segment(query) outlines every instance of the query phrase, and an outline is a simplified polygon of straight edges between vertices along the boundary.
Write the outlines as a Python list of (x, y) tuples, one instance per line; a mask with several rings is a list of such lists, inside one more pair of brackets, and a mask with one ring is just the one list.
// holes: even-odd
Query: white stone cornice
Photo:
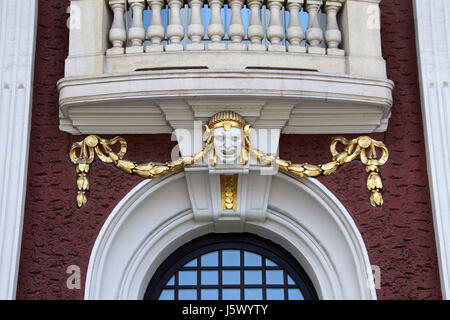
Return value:
[(97, 76), (64, 78), (57, 83), (60, 93), (60, 129), (67, 132), (82, 134), (167, 133), (175, 129), (191, 127), (192, 120), (206, 120), (216, 112), (224, 110), (231, 110), (241, 114), (258, 128), (277, 128), (286, 133), (361, 133), (382, 132), (386, 130), (392, 104), (393, 83), (389, 80), (358, 76), (291, 70), (243, 70), (239, 71), (202, 69), (176, 70), (164, 70), (144, 71), (121, 74), (106, 74)]
[(422, 102), (422, 111), (426, 144), (429, 183), (430, 187), (432, 206), (441, 282), (442, 295), (444, 299), (450, 299), (450, 235), (449, 231), (450, 227), (450, 128), (450, 92), (449, 88), (450, 76), (450, 3), (446, 0), (414, 0), (416, 27), (416, 35)]
[(37, 0), (2, 0), (0, 4), (0, 121), (0, 300), (15, 299), (16, 292), (22, 234), (27, 175), (30, 123), (35, 44), (37, 4)]

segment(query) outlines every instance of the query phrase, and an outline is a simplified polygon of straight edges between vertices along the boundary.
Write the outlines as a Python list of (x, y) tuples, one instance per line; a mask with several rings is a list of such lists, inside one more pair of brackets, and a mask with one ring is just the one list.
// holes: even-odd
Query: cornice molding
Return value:
[(167, 70), (135, 72), (122, 74), (64, 78), (57, 83), (60, 93), (60, 130), (75, 134), (169, 133), (181, 127), (187, 128), (187, 121), (202, 121), (219, 111), (234, 111), (240, 113), (257, 128), (278, 128), (284, 133), (334, 133), (361, 133), (382, 132), (386, 130), (392, 104), (393, 81), (350, 75), (289, 70), (245, 70), (241, 71), (219, 70)]

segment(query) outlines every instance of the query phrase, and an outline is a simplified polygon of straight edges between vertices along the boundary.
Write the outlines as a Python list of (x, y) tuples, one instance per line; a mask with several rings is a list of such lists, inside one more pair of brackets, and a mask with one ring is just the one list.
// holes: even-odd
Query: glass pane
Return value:
[(225, 266), (240, 266), (240, 251), (238, 250), (223, 250), (222, 253), (222, 265)]
[(283, 278), (283, 270), (267, 270), (266, 273), (266, 283), (269, 284), (282, 284), (284, 283)]
[(201, 274), (201, 284), (206, 285), (214, 285), (218, 284), (218, 271), (202, 271)]
[(262, 289), (250, 289), (246, 288), (248, 289), (244, 289), (244, 299), (247, 300), (262, 300)]
[(197, 285), (197, 271), (179, 271), (179, 284), (180, 286), (185, 285)]
[(225, 284), (240, 284), (240, 271), (236, 270), (237, 271), (227, 270), (223, 270), (222, 273), (222, 283)]
[(300, 290), (298, 289), (288, 289), (288, 299), (291, 300), (304, 300), (304, 298)]
[(160, 295), (159, 300), (174, 300), (174, 290), (163, 290)]
[(197, 300), (197, 290), (195, 289), (179, 289), (178, 294), (178, 299), (181, 300)]
[(197, 267), (197, 259), (194, 259), (192, 260), (183, 266), (186, 267)]
[(260, 255), (249, 252), (244, 252), (244, 265), (247, 266), (261, 266), (261, 257)]
[(218, 266), (218, 252), (216, 251), (217, 252), (212, 252), (201, 256), (201, 266)]
[(248, 270), (244, 271), (245, 284), (262, 284), (262, 271), (254, 270)]
[(170, 286), (173, 285), (174, 285), (175, 276), (172, 276), (169, 280), (166, 285)]
[(202, 289), (201, 292), (201, 300), (218, 300), (218, 289)]
[(270, 267), (274, 266), (272, 267), (278, 266), (276, 263), (269, 259), (266, 259), (266, 266), (272, 266)]
[(267, 296), (267, 300), (284, 300), (284, 289), (272, 288), (268, 288), (266, 292)]
[(239, 300), (241, 299), (240, 294), (240, 289), (223, 289), (222, 292), (222, 299), (225, 300)]
[(295, 283), (293, 279), (292, 279), (290, 275), (289, 274), (287, 278), (288, 280), (288, 284), (291, 285), (295, 285)]

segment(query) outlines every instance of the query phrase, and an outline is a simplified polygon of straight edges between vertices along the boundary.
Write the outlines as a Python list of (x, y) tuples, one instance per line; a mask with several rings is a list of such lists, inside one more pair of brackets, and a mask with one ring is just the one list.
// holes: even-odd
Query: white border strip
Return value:
[[(109, 216), (98, 235), (90, 257), (85, 286), (85, 299), (130, 300), (142, 299), (147, 285), (158, 266), (172, 252), (183, 244), (204, 234), (214, 232), (213, 222), (195, 222), (186, 192), (184, 172), (179, 172), (161, 180), (144, 180), (134, 188), (118, 203)], [(315, 179), (298, 179), (282, 173), (274, 177), (277, 187), (272, 189), (270, 198), (275, 202), (269, 204), (268, 217), (264, 222), (246, 221), (244, 230), (264, 237), (283, 246), (287, 250), (300, 262), (312, 280), (321, 299), (376, 299), (376, 292), (371, 278), (372, 271), (367, 251), (362, 238), (351, 216), (340, 202), (325, 186)], [(173, 194), (182, 199), (177, 205), (167, 205)], [(233, 228), (224, 229), (220, 232), (234, 232)], [(297, 210), (300, 205), (310, 209)]]
[(422, 103), (422, 111), (427, 158), (428, 173), (432, 205), (442, 293), (443, 299), (450, 299), (450, 168), (450, 93), (449, 89), (450, 75), (450, 3), (446, 0), (414, 0), (416, 32), (416, 42), (418, 57)]
[(29, 139), (33, 83), (35, 44), (37, 24), (37, 0), (1, 0), (0, 5), (0, 300), (15, 300), (17, 284), (22, 236), (28, 166)]

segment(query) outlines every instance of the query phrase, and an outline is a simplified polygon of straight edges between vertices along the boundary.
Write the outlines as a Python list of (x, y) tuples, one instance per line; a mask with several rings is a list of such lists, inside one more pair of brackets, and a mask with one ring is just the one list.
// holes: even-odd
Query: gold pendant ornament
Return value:
[[(363, 136), (352, 140), (348, 140), (342, 137), (337, 137), (333, 138), (330, 148), (333, 157), (333, 161), (323, 164), (314, 165), (306, 163), (302, 164), (293, 164), (289, 161), (286, 161), (272, 155), (268, 155), (252, 147), (250, 151), (258, 160), (268, 165), (276, 165), (282, 170), (300, 178), (305, 177), (315, 177), (321, 175), (329, 175), (335, 172), (339, 166), (352, 161), (359, 156), (361, 161), (366, 167), (366, 171), (369, 175), (367, 182), (367, 189), (371, 192), (370, 201), (372, 206), (380, 206), (384, 203), (380, 192), (383, 187), (381, 179), (378, 174), (379, 170), (378, 167), (383, 165), (387, 162), (388, 156), (388, 150), (382, 142), (374, 140), (367, 136)], [(345, 147), (344, 151), (338, 153), (337, 148), (338, 143), (342, 143)], [(380, 148), (382, 154), (379, 160), (377, 158), (376, 148)]]
[[(77, 206), (81, 207), (87, 203), (87, 196), (90, 186), (88, 177), (89, 167), (96, 155), (102, 162), (111, 163), (121, 170), (129, 174), (136, 174), (142, 177), (151, 179), (160, 177), (204, 161), (206, 154), (209, 165), (214, 166), (219, 162), (227, 164), (237, 161), (244, 166), (249, 162), (248, 154), (252, 155), (261, 163), (269, 166), (276, 166), (281, 170), (299, 178), (306, 177), (316, 177), (320, 175), (329, 175), (335, 172), (339, 166), (352, 161), (359, 157), (361, 162), (366, 166), (368, 177), (366, 186), (371, 193), (370, 202), (374, 207), (383, 205), (383, 199), (381, 193), (383, 187), (378, 168), (386, 163), (389, 155), (388, 150), (383, 143), (364, 136), (349, 140), (343, 137), (333, 137), (330, 147), (332, 158), (331, 162), (316, 165), (307, 163), (301, 164), (295, 164), (271, 154), (265, 153), (251, 146), (250, 134), (252, 127), (246, 123), (242, 116), (234, 112), (228, 111), (215, 114), (204, 128), (204, 137), (205, 147), (198, 153), (189, 157), (183, 157), (173, 161), (162, 163), (155, 163), (151, 162), (140, 164), (124, 159), (127, 149), (127, 142), (119, 136), (109, 140), (95, 135), (90, 135), (80, 142), (74, 143), (69, 153), (71, 161), (76, 165), (78, 194), (76, 198)], [(236, 210), (237, 204), (237, 181), (238, 175), (220, 175), (222, 210)], [(114, 152), (112, 147), (116, 144), (120, 144), (119, 152)], [(340, 143), (345, 149), (340, 152), (336, 149)], [(381, 157), (377, 157), (377, 148), (381, 150)]]
[(222, 207), (222, 211), (230, 210), (237, 211), (237, 194), (238, 174), (226, 175), (222, 174), (220, 177), (221, 197)]

